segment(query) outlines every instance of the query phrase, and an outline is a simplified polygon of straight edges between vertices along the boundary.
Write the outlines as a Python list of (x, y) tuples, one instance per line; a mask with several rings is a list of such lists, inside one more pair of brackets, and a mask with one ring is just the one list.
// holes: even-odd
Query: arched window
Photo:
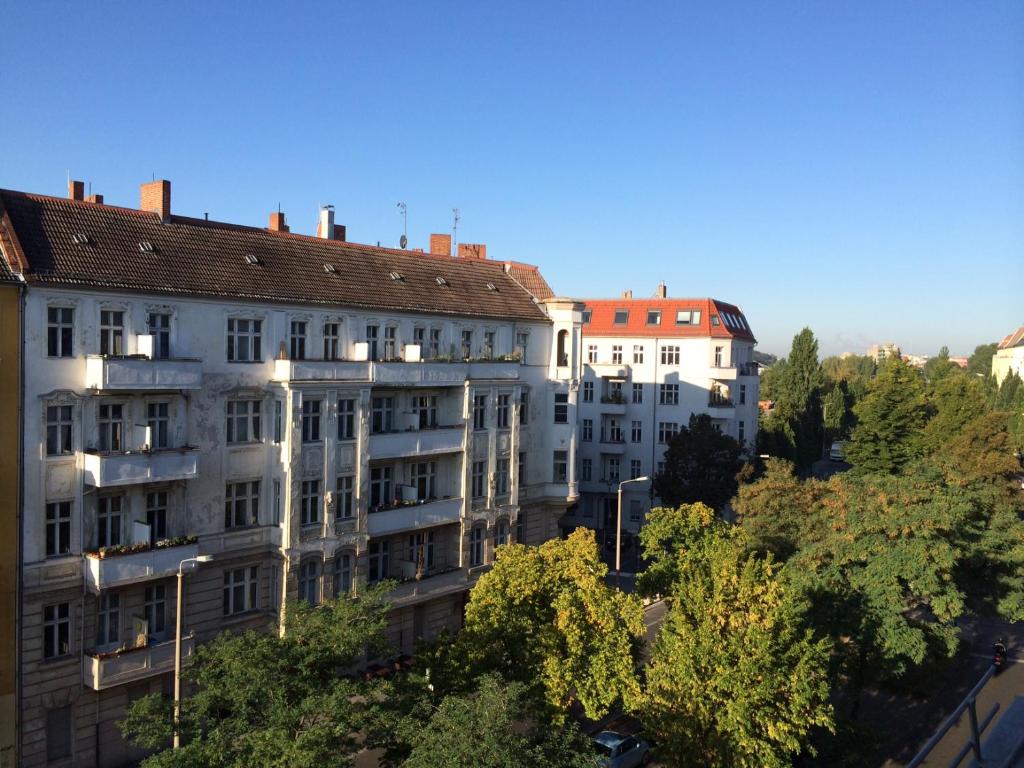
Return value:
[(310, 605), (318, 605), (320, 597), (320, 562), (316, 560), (308, 560), (300, 565), (299, 584), (299, 599), (304, 600)]
[(501, 546), (509, 543), (510, 535), (510, 530), (509, 521), (506, 519), (497, 520), (494, 536), (494, 541), (495, 547)]
[(557, 366), (568, 366), (569, 364), (567, 348), (568, 334), (568, 330), (560, 330), (557, 335)]
[(337, 555), (334, 562), (333, 585), (333, 593), (335, 597), (352, 594), (353, 581), (353, 563), (354, 559), (351, 553), (345, 552)]
[(470, 550), (470, 563), (471, 567), (483, 565), (484, 550), (485, 526), (481, 524), (473, 528), (471, 533)]

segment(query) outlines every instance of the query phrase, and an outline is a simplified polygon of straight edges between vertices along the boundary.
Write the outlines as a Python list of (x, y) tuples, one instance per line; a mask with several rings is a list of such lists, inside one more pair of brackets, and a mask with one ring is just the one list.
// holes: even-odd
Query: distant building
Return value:
[(893, 343), (889, 342), (888, 343), (878, 344), (870, 346), (867, 351), (867, 356), (871, 357), (878, 362), (890, 357), (901, 357), (901, 351), (899, 346)]
[(1024, 326), (1021, 326), (1001, 341), (992, 360), (992, 375), (999, 383), (1010, 373), (1015, 373), (1019, 376), (1024, 377)]

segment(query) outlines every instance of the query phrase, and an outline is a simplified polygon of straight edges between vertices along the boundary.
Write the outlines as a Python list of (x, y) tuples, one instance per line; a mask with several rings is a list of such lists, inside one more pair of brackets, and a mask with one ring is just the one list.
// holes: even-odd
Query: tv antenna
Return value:
[(452, 208), (453, 218), (453, 239), (456, 246), (458, 242), (457, 237), (457, 228), (461, 217), (458, 208)]
[(407, 232), (407, 205), (403, 202), (398, 202), (397, 207), (403, 218), (403, 233), (400, 239), (400, 248), (405, 249), (408, 243)]

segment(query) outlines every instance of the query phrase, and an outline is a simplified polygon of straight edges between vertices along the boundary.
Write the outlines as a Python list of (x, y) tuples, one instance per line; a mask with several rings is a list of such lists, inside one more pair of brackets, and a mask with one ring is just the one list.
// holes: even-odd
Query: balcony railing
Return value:
[(85, 558), (85, 575), (87, 588), (94, 593), (138, 582), (169, 577), (175, 575), (182, 560), (196, 557), (198, 553), (198, 544), (194, 542), (163, 547), (143, 548), (139, 551), (117, 552), (107, 554), (93, 553), (87, 554)]
[(613, 392), (601, 396), (601, 404), (611, 404), (626, 405), (626, 397), (620, 392)]
[(173, 449), (162, 449), (150, 451), (133, 451), (113, 453), (85, 453), (83, 464), (85, 482), (94, 487), (112, 487), (143, 483), (165, 482), (197, 478), (198, 450), (191, 446)]
[(730, 408), (734, 407), (734, 401), (730, 398), (719, 396), (711, 396), (708, 402), (708, 406), (712, 408)]
[[(86, 654), (83, 666), (83, 682), (86, 687), (96, 691), (141, 680), (153, 676), (173, 671), (175, 664), (175, 640), (170, 640), (139, 647), (108, 653), (96, 653)], [(192, 654), (194, 646), (194, 638), (190, 635), (182, 638), (182, 656), (183, 660)]]
[(515, 380), (519, 378), (519, 360), (427, 361), (406, 362), (400, 361), (375, 361), (359, 360), (349, 361), (304, 359), (300, 360), (275, 359), (273, 377), (275, 381), (369, 381), (375, 384), (402, 386), (459, 386), (468, 379), (502, 379)]
[(190, 359), (153, 359), (144, 356), (120, 357), (88, 356), (86, 362), (86, 388), (109, 391), (184, 390), (196, 390), (202, 387), (202, 361)]
[(432, 502), (403, 504), (399, 506), (370, 513), (367, 517), (367, 531), (370, 537), (459, 522), (463, 505), (463, 498), (440, 499)]
[(455, 567), (444, 571), (436, 571), (418, 580), (414, 579), (402, 583), (388, 595), (388, 600), (394, 608), (466, 590), (469, 586), (467, 570)]
[(601, 443), (623, 443), (625, 442), (623, 430), (619, 429), (617, 430), (613, 430), (606, 432), (602, 432), (601, 437)]
[(375, 433), (370, 436), (369, 451), (371, 459), (408, 456), (433, 455), (462, 451), (464, 446), (464, 429), (462, 425), (427, 429), (410, 430), (402, 432)]

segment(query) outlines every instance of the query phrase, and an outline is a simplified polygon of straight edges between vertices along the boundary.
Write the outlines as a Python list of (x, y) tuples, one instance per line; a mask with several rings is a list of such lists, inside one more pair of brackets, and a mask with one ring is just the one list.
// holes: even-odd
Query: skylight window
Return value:
[(712, 315), (711, 318), (711, 324), (716, 327), (720, 325), (720, 320), (718, 315)]
[(629, 309), (616, 309), (614, 316), (614, 325), (624, 325), (628, 324), (629, 314)]
[(72, 240), (74, 244), (81, 245), (86, 245), (90, 244), (90, 239), (88, 235), (84, 233), (77, 233), (72, 236)]
[(326, 262), (323, 266), (325, 273), (333, 274), (337, 272), (335, 265)]
[(403, 276), (399, 273), (395, 271), (389, 273), (390, 278), (395, 281), (403, 281)]
[(250, 253), (246, 254), (244, 258), (246, 263), (252, 265), (257, 265), (261, 263), (260, 258), (254, 254)]
[(139, 242), (140, 251), (144, 253), (154, 253), (155, 251), (154, 247), (151, 242), (145, 241)]
[(498, 290), (495, 284), (489, 282), (485, 284), (487, 285), (486, 286), (489, 291), (493, 291), (495, 292)]
[(678, 310), (676, 316), (676, 325), (687, 325), (691, 324), (691, 320), (692, 316), (690, 310)]
[(661, 310), (649, 310), (647, 313), (647, 325), (660, 325), (661, 319)]
[(448, 286), (449, 284), (445, 277), (440, 276), (436, 276), (436, 281), (439, 286)]

